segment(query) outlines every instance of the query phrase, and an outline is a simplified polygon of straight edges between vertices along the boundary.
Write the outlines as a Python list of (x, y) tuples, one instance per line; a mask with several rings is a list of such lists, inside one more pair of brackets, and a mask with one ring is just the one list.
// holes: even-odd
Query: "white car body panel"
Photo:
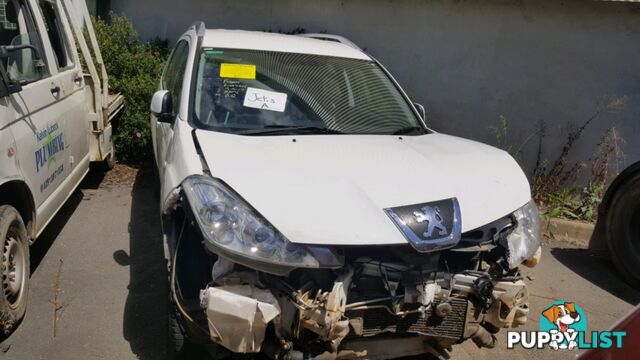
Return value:
[(189, 176), (199, 174), (203, 174), (203, 165), (196, 149), (192, 133), (193, 129), (187, 122), (176, 119), (172, 133), (173, 135), (167, 148), (167, 152), (163, 168), (164, 176), (161, 177), (161, 185), (162, 199), (161, 206), (162, 212), (168, 212), (173, 204), (169, 203), (168, 201), (173, 190), (179, 187), (182, 182)]
[(371, 60), (371, 58), (361, 51), (350, 46), (334, 41), (325, 41), (308, 38), (301, 36), (293, 36), (275, 33), (257, 32), (238, 30), (227, 30), (218, 29), (214, 30), (207, 30), (203, 40), (202, 46), (206, 48), (233, 49), (246, 49), (307, 54), (321, 55), (366, 60)]
[(500, 218), (518, 209), (530, 200), (530, 192), (527, 180), (518, 164), (505, 152), (477, 142), (441, 134), (431, 134), (420, 136), (350, 135), (244, 136), (197, 130), (197, 136), (204, 155), (213, 176), (226, 182), (291, 241), (304, 244), (353, 245), (407, 244), (406, 239), (383, 210), (384, 208), (421, 203), (454, 197), (458, 198), (461, 207), (463, 232), (475, 229)]

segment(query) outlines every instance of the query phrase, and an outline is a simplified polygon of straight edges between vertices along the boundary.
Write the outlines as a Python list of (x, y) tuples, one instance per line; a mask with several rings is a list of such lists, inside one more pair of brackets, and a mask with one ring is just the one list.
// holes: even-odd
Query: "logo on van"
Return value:
[(46, 164), (47, 167), (56, 162), (56, 155), (64, 150), (65, 146), (62, 131), (58, 135), (53, 133), (59, 129), (59, 127), (57, 123), (50, 126), (46, 129), (37, 133), (36, 136), (39, 142), (44, 140), (43, 144), (35, 152), (36, 171), (39, 172)]

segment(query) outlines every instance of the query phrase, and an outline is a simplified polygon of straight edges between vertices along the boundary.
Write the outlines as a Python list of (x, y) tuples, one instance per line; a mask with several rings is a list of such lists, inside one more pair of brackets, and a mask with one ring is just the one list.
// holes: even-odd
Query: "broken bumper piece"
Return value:
[(255, 353), (260, 351), (268, 323), (280, 315), (280, 308), (277, 301), (271, 292), (247, 285), (231, 285), (233, 286), (210, 287), (201, 292), (201, 305), (205, 309), (208, 321), (208, 326), (212, 340), (234, 352), (243, 353)]
[[(364, 259), (359, 265), (334, 277), (332, 286), (324, 291), (322, 285), (310, 281), (298, 288), (291, 286), (306, 278), (319, 278), (312, 271), (304, 270), (294, 277), (281, 277), (261, 273), (251, 277), (247, 271), (232, 271), (215, 281), (221, 286), (210, 286), (200, 292), (201, 305), (206, 314), (211, 340), (236, 353), (270, 352), (272, 358), (293, 357), (323, 359), (356, 358), (381, 359), (430, 353), (441, 355), (454, 344), (471, 338), (478, 347), (495, 347), (495, 333), (501, 328), (516, 327), (525, 323), (528, 312), (528, 290), (521, 278), (513, 277), (496, 280), (485, 273), (470, 271), (453, 274), (440, 273), (434, 276), (420, 277), (400, 265), (377, 263)], [(407, 346), (402, 349), (389, 345), (400, 340)], [(241, 278), (244, 285), (227, 285), (238, 282)]]

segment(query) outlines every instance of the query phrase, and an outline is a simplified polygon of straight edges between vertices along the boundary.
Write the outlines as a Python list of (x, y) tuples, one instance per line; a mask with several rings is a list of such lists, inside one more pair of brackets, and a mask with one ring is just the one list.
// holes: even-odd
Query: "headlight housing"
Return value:
[(540, 247), (540, 215), (535, 203), (532, 199), (531, 201), (516, 211), (512, 214), (516, 222), (516, 226), (514, 230), (506, 236), (506, 246), (508, 250), (507, 259), (510, 268), (514, 268), (532, 257)]
[(205, 240), (205, 245), (213, 252), (243, 265), (279, 275), (283, 275), (296, 268), (342, 267), (342, 261), (331, 250), (324, 248), (314, 248), (297, 245), (290, 242), (262, 216), (237, 194), (220, 180), (200, 175), (188, 177), (183, 183), (183, 191), (189, 203), (193, 215), (199, 225)]

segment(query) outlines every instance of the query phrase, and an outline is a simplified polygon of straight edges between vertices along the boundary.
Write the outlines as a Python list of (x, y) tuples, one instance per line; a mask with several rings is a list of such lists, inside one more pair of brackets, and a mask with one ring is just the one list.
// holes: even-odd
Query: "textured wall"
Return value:
[(626, 106), (622, 111), (605, 113), (592, 122), (574, 149), (574, 159), (588, 161), (605, 130), (615, 125), (626, 141), (623, 145), (627, 163), (640, 160), (640, 45), (640, 6), (633, 4), (581, 1), (474, 1), (384, 0), (323, 0), (305, 1), (283, 0), (261, 1), (237, 0), (147, 0), (141, 1), (111, 0), (112, 9), (128, 16), (144, 38), (166, 37), (173, 41), (195, 20), (204, 20), (209, 28), (226, 28), (285, 31), (300, 27), (309, 32), (325, 31), (346, 36), (374, 55), (394, 74), (410, 95), (428, 108), (430, 126), (439, 131), (496, 144), (496, 139), (488, 127), (497, 125), (501, 116), (507, 118), (508, 130), (506, 142), (514, 151), (520, 149), (517, 159), (530, 174), (536, 161), (540, 137), (534, 134), (542, 121), (548, 126), (542, 142), (543, 158), (554, 161), (572, 126), (583, 122), (594, 114), (598, 105), (620, 97), (626, 97)]

